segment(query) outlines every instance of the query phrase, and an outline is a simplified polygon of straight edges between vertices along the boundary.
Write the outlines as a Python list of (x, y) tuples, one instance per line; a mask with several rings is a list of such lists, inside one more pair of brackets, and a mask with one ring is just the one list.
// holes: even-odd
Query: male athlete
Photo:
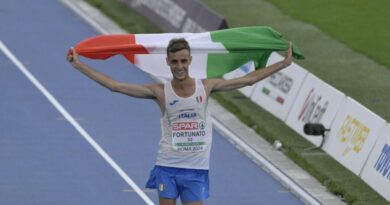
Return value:
[(160, 205), (175, 205), (179, 196), (184, 205), (202, 205), (204, 200), (209, 197), (209, 184), (208, 175), (210, 152), (212, 137), (212, 128), (211, 119), (207, 109), (208, 98), (211, 93), (219, 91), (229, 91), (253, 84), (290, 65), (292, 61), (292, 48), (291, 41), (284, 60), (271, 65), (265, 68), (259, 69), (239, 78), (228, 80), (222, 78), (206, 79), (195, 79), (190, 76), (188, 70), (192, 60), (190, 47), (184, 38), (170, 40), (168, 44), (166, 62), (170, 68), (173, 78), (164, 84), (158, 83), (143, 85), (119, 82), (97, 71), (80, 61), (78, 55), (72, 47), (72, 53), (66, 57), (75, 69), (80, 71), (93, 80), (114, 92), (118, 92), (133, 97), (151, 99), (157, 102), (163, 114), (161, 124), (162, 132), (156, 164), (145, 187), (158, 190)]

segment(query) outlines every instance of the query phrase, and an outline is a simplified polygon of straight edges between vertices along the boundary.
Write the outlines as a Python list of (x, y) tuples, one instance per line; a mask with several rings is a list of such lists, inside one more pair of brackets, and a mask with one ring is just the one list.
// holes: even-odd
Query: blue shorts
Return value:
[(182, 202), (186, 203), (191, 202), (203, 201), (209, 197), (209, 183), (208, 170), (188, 169), (169, 167), (160, 166), (156, 165), (150, 174), (149, 180), (147, 181), (146, 188), (158, 189), (159, 197), (172, 199), (176, 199), (180, 196)]

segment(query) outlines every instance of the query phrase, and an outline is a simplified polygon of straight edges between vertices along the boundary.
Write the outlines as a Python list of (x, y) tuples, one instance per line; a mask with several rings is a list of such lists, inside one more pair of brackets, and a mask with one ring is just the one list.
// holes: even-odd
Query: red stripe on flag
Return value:
[(85, 57), (95, 59), (106, 59), (111, 57), (115, 55), (124, 55), (130, 62), (135, 63), (135, 54), (146, 54), (150, 53), (140, 44), (136, 44), (135, 39), (135, 35), (129, 34), (116, 34), (112, 35), (102, 35), (86, 39), (75, 46), (75, 49), (78, 54)]

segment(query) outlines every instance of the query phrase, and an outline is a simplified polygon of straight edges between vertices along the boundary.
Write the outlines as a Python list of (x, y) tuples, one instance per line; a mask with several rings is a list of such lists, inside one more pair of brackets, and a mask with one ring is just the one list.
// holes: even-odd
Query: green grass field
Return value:
[(389, 33), (390, 29), (390, 21), (387, 13), (390, 7), (390, 1), (386, 0), (378, 0), (374, 1), (362, 0), (344, 0), (340, 1), (334, 0), (297, 0), (293, 1), (279, 0), (269, 0), (285, 13), (299, 20), (315, 25), (326, 33), (344, 43), (355, 50), (362, 53), (390, 69), (390, 59), (388, 56), (390, 52), (390, 37)]
[[(376, 1), (348, 0), (342, 1), (300, 0), (294, 1), (272, 0), (246, 0), (242, 1), (232, 0), (201, 0), (210, 7), (226, 17), (230, 27), (261, 25), (265, 25), (273, 27), (297, 45), (305, 55), (306, 59), (297, 63), (330, 84), (358, 101), (388, 121), (390, 121), (390, 111), (388, 103), (390, 99), (390, 58), (386, 59), (386, 53), (390, 53), (389, 43), (385, 46), (390, 37), (387, 33), (390, 29), (385, 16), (385, 8), (390, 8), (388, 2), (384, 0)], [(380, 196), (355, 175), (323, 152), (312, 154), (304, 153), (303, 149), (312, 145), (276, 118), (244, 97), (238, 91), (219, 93), (213, 95), (221, 104), (234, 113), (245, 123), (270, 142), (279, 139), (286, 147), (286, 155), (314, 176), (331, 191), (344, 199), (348, 204), (359, 205), (377, 205), (390, 204)], [(92, 4), (99, 8), (116, 21), (129, 32), (134, 33), (162, 32), (155, 26), (125, 7), (116, 0), (87, 0)]]

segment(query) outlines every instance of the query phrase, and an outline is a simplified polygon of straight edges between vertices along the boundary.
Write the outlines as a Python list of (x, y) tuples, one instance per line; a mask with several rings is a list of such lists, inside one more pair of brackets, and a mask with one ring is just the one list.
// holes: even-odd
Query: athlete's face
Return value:
[(189, 50), (185, 49), (172, 53), (168, 53), (166, 60), (168, 65), (169, 65), (173, 76), (175, 79), (182, 80), (186, 79), (188, 76), (188, 72), (189, 64), (190, 66), (192, 60), (192, 56), (190, 54)]

